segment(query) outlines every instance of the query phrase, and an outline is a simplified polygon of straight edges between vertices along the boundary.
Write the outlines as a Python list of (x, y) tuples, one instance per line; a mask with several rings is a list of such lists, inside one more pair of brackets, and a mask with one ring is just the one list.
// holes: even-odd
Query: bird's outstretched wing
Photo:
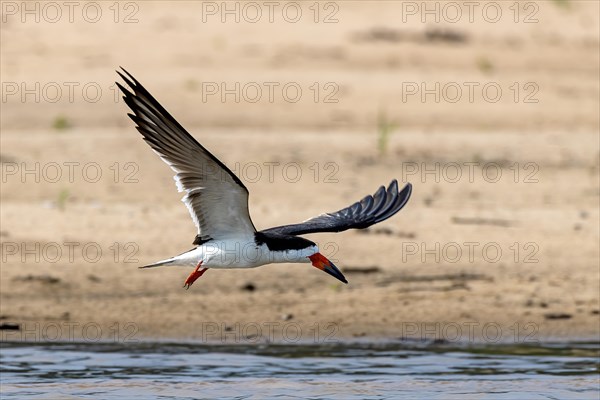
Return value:
[(339, 232), (351, 229), (363, 229), (387, 219), (397, 213), (408, 202), (412, 190), (412, 186), (409, 182), (399, 193), (398, 188), (398, 182), (394, 179), (386, 190), (383, 185), (376, 191), (374, 195), (368, 195), (359, 201), (350, 206), (335, 212), (323, 214), (298, 224), (286, 225), (267, 229), (261, 232), (282, 234), (283, 235), (298, 235), (321, 232)]
[(123, 69), (124, 74), (117, 72), (131, 89), (131, 91), (116, 83), (124, 95), (123, 99), (133, 112), (128, 115), (137, 125), (138, 130), (149, 145), (176, 173), (174, 177), (178, 190), (186, 193), (182, 200), (186, 205), (198, 230), (198, 234), (193, 244), (199, 244), (208, 240), (244, 235), (252, 235), (256, 230), (250, 218), (248, 207), (248, 190), (239, 179), (221, 162), (193, 138), (157, 101), (133, 76)]

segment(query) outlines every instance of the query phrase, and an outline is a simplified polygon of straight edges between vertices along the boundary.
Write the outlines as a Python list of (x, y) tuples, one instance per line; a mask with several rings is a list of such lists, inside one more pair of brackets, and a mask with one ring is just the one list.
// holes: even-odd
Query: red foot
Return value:
[(192, 273), (189, 275), (184, 284), (184, 288), (189, 289), (190, 286), (209, 269), (207, 268), (200, 268), (202, 264), (202, 261), (200, 261)]

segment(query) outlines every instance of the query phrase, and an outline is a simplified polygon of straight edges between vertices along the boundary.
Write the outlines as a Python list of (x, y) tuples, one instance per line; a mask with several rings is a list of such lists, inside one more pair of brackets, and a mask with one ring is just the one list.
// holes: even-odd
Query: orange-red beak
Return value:
[(338, 268), (329, 260), (320, 253), (316, 253), (311, 256), (307, 257), (311, 260), (313, 266), (325, 272), (334, 277), (342, 282), (347, 284), (348, 282), (344, 276)]

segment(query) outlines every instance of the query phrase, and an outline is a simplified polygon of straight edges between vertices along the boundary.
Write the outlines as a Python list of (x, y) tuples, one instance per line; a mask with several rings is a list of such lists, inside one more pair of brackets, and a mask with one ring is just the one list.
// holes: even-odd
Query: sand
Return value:
[[(423, 340), (527, 343), (542, 340), (596, 340), (600, 332), (599, 207), (599, 4), (587, 1), (543, 2), (534, 9), (521, 9), (520, 20), (534, 10), (538, 23), (515, 23), (509, 3), (502, 3), (504, 17), (494, 24), (475, 14), (473, 22), (421, 22), (420, 15), (407, 14), (408, 2), (337, 2), (337, 23), (315, 23), (306, 3), (302, 20), (294, 24), (276, 17), (274, 22), (225, 21), (206, 13), (201, 2), (136, 3), (137, 9), (122, 9), (115, 24), (110, 3), (99, 3), (104, 17), (92, 24), (75, 13), (73, 24), (65, 17), (54, 23), (5, 12), (1, 29), (3, 90), (0, 149), (2, 163), (0, 305), (0, 340), (190, 340), (233, 343), (365, 340)], [(351, 281), (347, 286), (307, 265), (272, 265), (250, 270), (210, 270), (187, 291), (181, 287), (190, 270), (182, 268), (137, 269), (143, 265), (189, 250), (196, 231), (174, 185), (171, 172), (141, 139), (126, 116), (127, 106), (115, 98), (114, 69), (124, 65), (209, 149), (240, 176), (250, 190), (250, 210), (257, 229), (295, 222), (348, 205), (393, 179), (414, 184), (413, 198), (397, 216), (366, 231), (310, 235)], [(134, 10), (138, 22), (124, 23), (123, 18)], [(320, 21), (333, 10), (321, 7)], [(255, 103), (257, 87), (263, 94)]]

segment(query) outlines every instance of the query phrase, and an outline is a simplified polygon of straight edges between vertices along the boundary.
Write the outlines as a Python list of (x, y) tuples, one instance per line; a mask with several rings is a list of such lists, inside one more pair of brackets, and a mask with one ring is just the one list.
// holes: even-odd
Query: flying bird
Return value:
[(132, 75), (123, 69), (124, 74), (117, 71), (131, 90), (127, 89), (117, 82), (125, 102), (133, 112), (128, 114), (147, 143), (175, 173), (174, 179), (179, 192), (185, 192), (183, 199), (198, 230), (193, 244), (197, 247), (180, 255), (139, 268), (166, 266), (186, 266), (195, 268), (183, 285), (187, 289), (209, 269), (252, 268), (272, 263), (308, 263), (345, 283), (349, 283), (342, 273), (333, 263), (320, 253), (317, 244), (298, 235), (322, 232), (339, 232), (351, 229), (363, 229), (390, 218), (405, 206), (411, 194), (412, 186), (408, 182), (400, 192), (397, 181), (393, 180), (387, 188), (380, 186), (376, 192), (341, 210), (320, 215), (297, 224), (279, 226), (257, 231), (250, 217), (248, 204), (249, 192), (241, 180), (218, 159), (191, 136)]

